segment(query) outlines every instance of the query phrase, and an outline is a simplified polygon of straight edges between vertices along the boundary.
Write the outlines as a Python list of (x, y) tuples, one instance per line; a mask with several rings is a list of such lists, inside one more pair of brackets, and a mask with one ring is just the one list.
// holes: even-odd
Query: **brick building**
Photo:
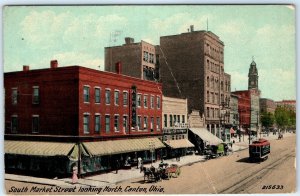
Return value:
[[(160, 64), (160, 80), (163, 85), (163, 94), (166, 96), (184, 98), (188, 98), (188, 111), (190, 114), (193, 110), (197, 110), (200, 112), (200, 116), (205, 115), (206, 128), (216, 135), (220, 126), (220, 114), (221, 104), (227, 102), (223, 105), (228, 105), (230, 97), (231, 82), (230, 75), (224, 72), (224, 44), (216, 35), (209, 31), (194, 31), (192, 25), (189, 32), (177, 35), (163, 36), (160, 39), (160, 48), (156, 51), (160, 58), (159, 60)], [(228, 117), (227, 122), (228, 124), (229, 119)]]
[(239, 123), (241, 127), (241, 128), (255, 132), (259, 131), (260, 122), (259, 117), (259, 92), (256, 90), (246, 90), (242, 91), (236, 91), (231, 93), (238, 96), (238, 103), (239, 119)]
[(276, 105), (274, 101), (270, 99), (266, 98), (260, 98), (260, 112), (272, 113), (273, 114), (275, 113)]
[[(124, 165), (126, 158), (130, 157), (135, 161), (138, 155), (148, 162), (154, 158), (150, 155), (149, 142), (153, 143), (155, 149), (166, 147), (158, 140), (162, 138), (162, 92), (162, 84), (139, 79), (115, 73), (104, 72), (78, 66), (58, 67), (57, 61), (51, 61), (51, 69), (29, 70), (29, 66), (24, 66), (23, 71), (4, 73), (5, 99), (5, 143), (6, 165), (15, 165), (19, 163), (24, 166), (23, 170), (31, 170), (25, 165), (32, 165), (37, 159), (31, 157), (38, 155), (48, 158), (59, 155), (70, 162), (64, 163), (67, 169), (62, 168), (63, 172), (71, 172), (70, 165), (78, 162), (81, 174), (111, 169), (112, 163), (118, 159)], [(117, 69), (121, 70), (121, 63), (116, 63)], [(54, 163), (49, 162), (44, 172)], [(45, 163), (45, 159), (40, 159), (38, 164)], [(60, 149), (65, 149), (64, 154), (59, 154)], [(18, 157), (17, 161), (12, 158)]]
[(276, 107), (280, 106), (289, 108), (290, 109), (294, 111), (295, 113), (296, 111), (296, 100), (284, 100), (280, 101), (276, 101), (275, 104), (276, 102)]
[(158, 69), (157, 62), (158, 64), (156, 53), (155, 46), (142, 40), (141, 42), (135, 43), (133, 38), (127, 37), (125, 39), (125, 44), (121, 46), (105, 47), (105, 71), (114, 72), (119, 71), (115, 69), (114, 63), (119, 61), (122, 62), (122, 68), (120, 71), (121, 74), (130, 76), (142, 79), (149, 80), (153, 81), (158, 79)]

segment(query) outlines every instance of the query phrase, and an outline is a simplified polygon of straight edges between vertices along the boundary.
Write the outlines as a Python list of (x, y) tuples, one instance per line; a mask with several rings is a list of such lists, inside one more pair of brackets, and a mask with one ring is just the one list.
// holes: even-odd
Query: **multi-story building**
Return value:
[(231, 94), (230, 103), (230, 119), (229, 124), (235, 129), (233, 130), (238, 130), (239, 128), (239, 116), (238, 103), (239, 97), (237, 95), (233, 94)]
[(270, 113), (274, 114), (275, 112), (276, 106), (275, 102), (271, 99), (265, 98), (260, 98), (260, 112)]
[(193, 148), (194, 146), (188, 139), (188, 134), (187, 111), (187, 99), (182, 99), (163, 96), (163, 139), (164, 143), (170, 148), (167, 148), (167, 156), (172, 157), (170, 158), (184, 156), (189, 152), (189, 148)]
[(276, 101), (275, 104), (276, 102), (276, 107), (280, 106), (289, 108), (289, 109), (294, 111), (295, 113), (296, 111), (296, 100), (284, 100), (280, 101)]
[[(59, 165), (60, 171), (52, 171), (60, 173), (71, 172), (70, 164), (78, 163), (81, 174), (106, 170), (111, 168), (115, 160), (120, 160), (121, 164), (129, 157), (136, 161), (137, 156), (142, 158), (146, 161), (151, 161), (156, 154), (150, 153), (149, 142), (153, 143), (153, 148), (157, 149), (164, 147), (162, 141), (162, 84), (155, 82), (147, 81), (115, 73), (104, 72), (78, 66), (58, 67), (57, 61), (51, 61), (51, 69), (29, 70), (29, 66), (24, 66), (23, 71), (4, 73), (5, 99), (5, 138), (6, 168), (17, 169), (21, 165), (23, 170), (29, 171), (32, 164), (39, 168), (45, 168), (41, 173), (50, 171), (50, 168), (58, 164), (57, 159), (44, 163), (49, 156), (63, 155), (69, 162)], [(121, 70), (121, 63), (116, 63), (117, 69)], [(38, 155), (39, 163), (34, 162), (38, 159), (31, 157)], [(69, 165), (68, 168), (60, 168)]]
[[(134, 77), (152, 81), (157, 80), (159, 76), (158, 73), (158, 68), (157, 64), (158, 64), (156, 53), (155, 46), (142, 40), (142, 41), (138, 43), (134, 43), (134, 39), (126, 36), (125, 40), (125, 44), (121, 46), (114, 46), (105, 48), (105, 71), (114, 72), (119, 72), (122, 74)], [(116, 70), (116, 67), (113, 65), (117, 62), (122, 62), (122, 70)]]
[[(228, 106), (230, 96), (231, 82), (230, 75), (224, 72), (224, 44), (217, 35), (209, 31), (194, 31), (193, 26), (192, 25), (189, 32), (177, 35), (163, 36), (160, 39), (160, 48), (156, 51), (160, 58), (160, 80), (163, 85), (163, 94), (167, 96), (183, 98), (188, 98), (188, 109), (189, 115), (194, 110), (198, 110), (200, 113), (205, 115), (205, 120), (208, 130), (215, 134), (220, 130), (220, 111), (223, 105)], [(226, 122), (229, 123), (229, 117)]]

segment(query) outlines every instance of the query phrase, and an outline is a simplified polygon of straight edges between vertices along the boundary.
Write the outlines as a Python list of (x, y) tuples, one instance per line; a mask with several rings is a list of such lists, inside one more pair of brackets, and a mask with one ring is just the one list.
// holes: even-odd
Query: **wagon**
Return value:
[(168, 175), (168, 179), (172, 177), (177, 177), (179, 176), (181, 172), (180, 167), (176, 164), (171, 164), (170, 166), (165, 169), (165, 173), (167, 177)]

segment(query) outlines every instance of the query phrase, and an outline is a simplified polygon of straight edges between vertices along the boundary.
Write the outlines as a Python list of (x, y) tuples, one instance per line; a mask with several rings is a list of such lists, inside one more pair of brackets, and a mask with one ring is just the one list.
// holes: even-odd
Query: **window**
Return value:
[(95, 88), (95, 103), (100, 103), (100, 88)]
[(110, 131), (110, 115), (105, 115), (105, 129), (106, 133), (109, 133)]
[(157, 119), (156, 123), (157, 131), (161, 130), (160, 129), (160, 117), (157, 117), (156, 121)]
[(145, 94), (143, 98), (144, 100), (144, 107), (147, 108), (148, 106), (148, 101), (147, 103), (148, 96), (146, 95)]
[(89, 87), (88, 86), (84, 86), (84, 102), (89, 102), (90, 96)]
[(144, 51), (143, 54), (144, 54), (143, 59), (145, 62), (148, 62), (148, 52)]
[(100, 119), (100, 115), (95, 115), (95, 132), (97, 133), (101, 132), (100, 131), (101, 126), (100, 121), (101, 123)]
[(209, 119), (209, 107), (207, 107), (207, 116)]
[(140, 107), (141, 107), (141, 94), (138, 94), (137, 97), (137, 106)]
[(35, 104), (39, 104), (39, 87), (33, 87), (33, 96), (32, 103)]
[(12, 88), (12, 103), (13, 105), (17, 104), (18, 100), (18, 92), (17, 88)]
[(39, 116), (32, 116), (32, 133), (38, 133), (39, 131)]
[(145, 115), (144, 117), (144, 129), (147, 129), (148, 125), (148, 119)]
[(185, 115), (182, 115), (182, 123), (185, 123)]
[(115, 91), (114, 94), (114, 101), (115, 105), (119, 105), (119, 91)]
[(89, 115), (88, 114), (84, 114), (83, 125), (84, 130), (84, 134), (88, 134), (89, 132), (89, 120), (90, 122)]
[(11, 132), (13, 133), (17, 133), (18, 129), (18, 117), (16, 116), (12, 116), (11, 119)]
[(128, 105), (128, 92), (123, 92), (123, 103), (124, 107), (126, 105)]
[(207, 101), (208, 103), (210, 99), (209, 95), (209, 91), (207, 91)]
[(171, 128), (173, 125), (172, 115), (169, 115), (170, 125)]
[(151, 117), (151, 122), (150, 126), (151, 132), (153, 130), (154, 126), (154, 117)]
[(123, 129), (127, 134), (129, 130), (128, 127), (128, 117), (127, 116), (123, 116)]
[(177, 115), (177, 122), (180, 123), (180, 115)]
[(141, 129), (141, 116), (138, 116), (138, 120), (137, 125), (138, 123), (138, 129)]
[(173, 124), (176, 125), (177, 124), (176, 121), (177, 123), (176, 116), (177, 115), (173, 115), (173, 120), (174, 118)]
[(212, 99), (212, 103), (216, 102), (215, 101), (215, 97), (213, 91), (211, 94)]
[(210, 77), (207, 77), (207, 86), (208, 88), (210, 86), (209, 81), (210, 83), (209, 78)]
[(151, 108), (154, 108), (154, 96), (151, 96), (151, 97), (150, 103), (151, 101), (150, 105), (151, 103)]
[(157, 96), (157, 107), (159, 110), (160, 106), (160, 98), (161, 97)]
[(105, 91), (105, 102), (106, 104), (110, 104), (110, 91), (111, 90), (107, 89)]
[(164, 127), (167, 127), (167, 114), (164, 114)]
[(119, 130), (119, 115), (115, 115), (114, 118), (114, 130), (115, 132), (119, 132), (120, 128)]

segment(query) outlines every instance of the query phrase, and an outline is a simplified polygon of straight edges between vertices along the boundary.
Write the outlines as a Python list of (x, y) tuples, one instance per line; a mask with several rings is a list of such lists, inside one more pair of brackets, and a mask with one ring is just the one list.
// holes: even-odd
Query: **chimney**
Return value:
[(51, 69), (54, 69), (58, 67), (58, 61), (56, 60), (52, 60), (51, 59), (50, 64)]
[(193, 32), (194, 30), (194, 25), (190, 25), (190, 32)]
[(122, 66), (121, 62), (117, 62), (115, 65), (115, 69), (117, 74), (121, 74), (122, 70)]
[(23, 65), (23, 71), (29, 71), (30, 69), (29, 65)]
[(130, 44), (134, 43), (134, 39), (130, 37), (125, 37), (125, 42), (126, 44)]

